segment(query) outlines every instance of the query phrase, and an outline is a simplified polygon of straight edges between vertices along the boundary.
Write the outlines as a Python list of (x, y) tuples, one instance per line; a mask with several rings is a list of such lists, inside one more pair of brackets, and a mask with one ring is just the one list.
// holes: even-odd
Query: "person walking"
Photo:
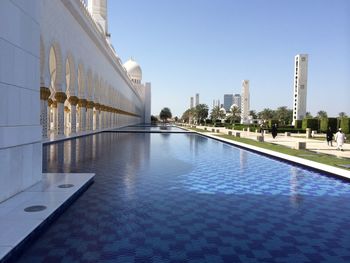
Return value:
[(346, 139), (345, 134), (343, 133), (341, 128), (340, 127), (338, 131), (335, 135), (335, 140), (337, 143), (337, 150), (339, 150), (343, 151), (343, 145)]
[(277, 126), (275, 123), (272, 127), (272, 131), (271, 131), (273, 139), (277, 136)]
[(331, 127), (329, 127), (326, 134), (327, 145), (332, 147), (333, 146), (332, 143), (334, 134), (333, 133)]

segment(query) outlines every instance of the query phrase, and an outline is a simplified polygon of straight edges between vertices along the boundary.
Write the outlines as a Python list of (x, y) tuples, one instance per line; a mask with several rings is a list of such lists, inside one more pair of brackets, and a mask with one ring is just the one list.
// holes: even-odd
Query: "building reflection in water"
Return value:
[(115, 176), (121, 176), (129, 194), (133, 196), (135, 177), (140, 174), (149, 167), (150, 155), (151, 133), (139, 133), (135, 134), (129, 133), (124, 133), (110, 132), (108, 133), (102, 133), (56, 143), (43, 146), (43, 162), (44, 172), (78, 172), (95, 173), (98, 177), (97, 163), (110, 166), (111, 173), (115, 173)]
[(240, 149), (239, 148), (240, 164), (240, 172), (241, 174), (245, 173), (245, 169), (247, 168), (247, 161), (248, 155), (246, 150)]
[(291, 171), (290, 184), (290, 203), (295, 207), (297, 207), (302, 203), (303, 199), (302, 195), (300, 192), (300, 191), (302, 187), (301, 180), (300, 176), (301, 178), (302, 174), (300, 174), (300, 169), (296, 168), (298, 167), (291, 166), (290, 171)]

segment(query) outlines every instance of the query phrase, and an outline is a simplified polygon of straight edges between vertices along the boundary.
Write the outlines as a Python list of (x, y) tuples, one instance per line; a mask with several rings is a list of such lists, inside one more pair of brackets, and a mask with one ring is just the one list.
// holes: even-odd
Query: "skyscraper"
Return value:
[(195, 98), (195, 106), (199, 105), (199, 93), (196, 93)]
[(299, 54), (295, 56), (294, 84), (293, 118), (293, 122), (292, 124), (294, 125), (296, 120), (301, 120), (305, 117), (306, 113), (307, 86), (308, 68), (308, 55), (306, 54)]
[(242, 83), (241, 108), (241, 124), (248, 123), (248, 119), (250, 108), (250, 101), (249, 84), (249, 80), (243, 80)]
[(239, 94), (235, 94), (233, 97), (233, 104), (238, 106), (240, 110), (241, 108), (241, 95)]
[(194, 98), (192, 97), (190, 97), (190, 108), (191, 110), (194, 106)]
[(233, 94), (224, 94), (224, 107), (227, 112), (229, 111), (231, 106), (232, 106), (233, 102)]

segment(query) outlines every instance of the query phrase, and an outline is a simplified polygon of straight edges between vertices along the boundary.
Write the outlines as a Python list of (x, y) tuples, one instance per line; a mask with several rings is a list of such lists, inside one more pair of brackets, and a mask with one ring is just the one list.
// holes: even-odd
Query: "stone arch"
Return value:
[(76, 92), (76, 77), (75, 66), (73, 57), (71, 53), (68, 53), (66, 60), (65, 67), (65, 74), (66, 88), (66, 92), (67, 96), (75, 96)]
[(40, 83), (42, 87), (45, 87), (45, 84), (48, 84), (46, 83), (45, 82), (44, 71), (45, 67), (45, 45), (42, 36), (40, 36)]
[(54, 42), (51, 46), (49, 52), (49, 64), (50, 84), (50, 88), (52, 89), (53, 93), (60, 91), (62, 91), (62, 55), (60, 47), (58, 43)]
[(81, 99), (85, 99), (86, 97), (85, 86), (85, 82), (84, 69), (82, 64), (79, 64), (78, 67), (78, 97)]

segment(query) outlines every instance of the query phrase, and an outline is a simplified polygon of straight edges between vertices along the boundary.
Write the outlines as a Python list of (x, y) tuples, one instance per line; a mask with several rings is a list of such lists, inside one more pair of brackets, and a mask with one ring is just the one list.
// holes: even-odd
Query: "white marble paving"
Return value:
[[(0, 260), (9, 252), (14, 248), (46, 219), (91, 179), (94, 177), (94, 174), (71, 174), (49, 173), (47, 174), (43, 174), (43, 180), (22, 192), (0, 203)], [(36, 212), (25, 212), (24, 208), (35, 205), (43, 205), (47, 207), (45, 210)], [(59, 188), (58, 186), (63, 184), (73, 184), (74, 186), (70, 188)]]

